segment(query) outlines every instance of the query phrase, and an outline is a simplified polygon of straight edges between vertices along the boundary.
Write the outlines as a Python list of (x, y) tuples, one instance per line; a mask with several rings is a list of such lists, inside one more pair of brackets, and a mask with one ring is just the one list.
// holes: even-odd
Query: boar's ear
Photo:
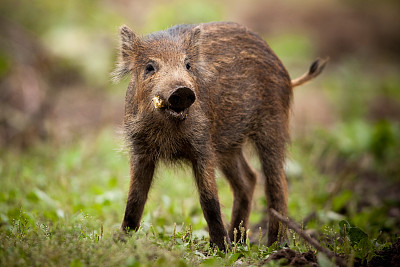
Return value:
[(114, 82), (117, 82), (126, 75), (132, 71), (133, 62), (135, 57), (139, 50), (141, 45), (141, 41), (139, 37), (137, 37), (129, 27), (124, 24), (120, 29), (120, 39), (119, 58), (115, 69), (112, 73), (112, 78)]
[(201, 78), (205, 82), (210, 82), (217, 77), (217, 72), (214, 66), (208, 62), (205, 61), (204, 58), (200, 57), (201, 52), (201, 48), (203, 44), (201, 40), (203, 32), (202, 31), (203, 28), (201, 24), (191, 30), (187, 35), (185, 42), (187, 53), (188, 59), (193, 62), (193, 71), (197, 77)]
[(197, 26), (190, 31), (186, 37), (185, 42), (185, 44), (189, 58), (196, 59), (197, 59), (199, 51), (198, 41), (200, 37), (201, 33), (201, 31), (200, 26)]

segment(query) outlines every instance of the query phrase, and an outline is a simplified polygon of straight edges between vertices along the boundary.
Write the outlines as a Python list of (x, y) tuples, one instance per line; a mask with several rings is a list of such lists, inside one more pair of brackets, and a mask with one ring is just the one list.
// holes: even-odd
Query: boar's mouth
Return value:
[(170, 116), (176, 119), (184, 121), (188, 116), (188, 112), (189, 108), (183, 108), (185, 109), (179, 108), (174, 108), (170, 106), (169, 106), (165, 108), (165, 112)]
[(184, 120), (186, 119), (188, 115), (188, 111), (189, 107), (175, 106), (174, 106), (169, 103), (165, 101), (157, 95), (152, 99), (155, 108), (166, 113), (169, 117), (180, 120)]

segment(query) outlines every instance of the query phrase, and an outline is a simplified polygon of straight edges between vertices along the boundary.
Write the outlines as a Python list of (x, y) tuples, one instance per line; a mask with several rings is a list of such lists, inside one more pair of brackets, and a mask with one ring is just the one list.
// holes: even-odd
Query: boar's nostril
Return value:
[(169, 96), (168, 100), (169, 106), (169, 107), (174, 110), (178, 112), (179, 112), (191, 106), (194, 102), (196, 98), (194, 92), (189, 88), (185, 87), (181, 87), (177, 89)]

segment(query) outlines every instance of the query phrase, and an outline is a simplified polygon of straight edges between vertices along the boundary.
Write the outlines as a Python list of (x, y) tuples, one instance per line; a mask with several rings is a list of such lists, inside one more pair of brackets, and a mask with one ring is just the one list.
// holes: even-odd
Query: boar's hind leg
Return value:
[(208, 225), (210, 238), (210, 243), (217, 246), (223, 252), (225, 248), (225, 239), (229, 246), (230, 241), (224, 226), (221, 215), (219, 202), (217, 193), (217, 189), (214, 172), (214, 165), (210, 159), (208, 160), (193, 162), (193, 169), (196, 182), (199, 194), (201, 207), (206, 221)]
[(124, 217), (123, 222), (121, 227), (123, 231), (133, 230), (137, 230), (139, 228), (142, 215), (147, 197), (153, 177), (155, 166), (154, 161), (144, 158), (138, 158), (132, 157), (131, 162), (130, 169), (131, 167), (130, 175), (131, 177), (129, 193)]
[[(284, 158), (285, 148), (284, 137), (280, 140), (274, 140), (271, 136), (267, 137), (264, 136), (256, 140), (256, 144), (265, 178), (265, 192), (267, 200), (268, 210), (272, 208), (285, 216), (287, 213), (287, 202), (288, 202), (286, 178), (284, 172)], [(268, 211), (269, 218), (268, 233), (268, 240), (267, 245), (269, 246), (278, 240), (280, 242), (287, 238), (286, 230), (283, 225), (280, 225), (279, 221)]]
[(237, 229), (237, 240), (238, 242), (241, 234), (239, 227), (241, 223), (246, 232), (248, 225), (248, 219), (250, 214), (253, 194), (256, 181), (256, 176), (252, 170), (248, 165), (241, 150), (238, 154), (225, 155), (220, 161), (221, 169), (229, 182), (233, 192), (234, 198), (229, 235), (231, 241), (234, 240), (234, 229)]

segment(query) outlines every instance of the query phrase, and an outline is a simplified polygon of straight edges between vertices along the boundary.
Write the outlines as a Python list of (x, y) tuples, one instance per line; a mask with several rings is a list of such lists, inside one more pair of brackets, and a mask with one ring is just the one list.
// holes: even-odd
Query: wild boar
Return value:
[[(239, 24), (227, 22), (217, 22), (195, 25), (178, 25), (163, 31), (156, 32), (141, 38), (126, 26), (120, 28), (121, 41), (120, 56), (114, 75), (117, 79), (129, 74), (131, 79), (126, 94), (124, 123), (130, 156), (130, 188), (122, 227), (124, 231), (138, 229), (157, 163), (161, 160), (169, 162), (184, 161), (191, 165), (198, 191), (202, 210), (209, 229), (210, 242), (224, 250), (224, 239), (229, 244), (240, 224), (247, 229), (253, 194), (256, 183), (256, 175), (245, 159), (242, 149), (244, 142), (253, 143), (259, 157), (265, 181), (265, 191), (268, 205), (282, 214), (287, 215), (288, 192), (284, 169), (285, 150), (289, 139), (288, 123), (293, 88), (317, 76), (325, 65), (325, 60), (316, 60), (305, 75), (292, 81), (285, 67), (263, 39), (256, 34)], [(220, 169), (228, 181), (233, 191), (234, 198), (231, 222), (228, 233), (222, 221), (215, 177), (215, 168)], [(268, 245), (285, 236), (285, 231), (279, 231), (279, 221), (270, 215), (268, 229)]]

